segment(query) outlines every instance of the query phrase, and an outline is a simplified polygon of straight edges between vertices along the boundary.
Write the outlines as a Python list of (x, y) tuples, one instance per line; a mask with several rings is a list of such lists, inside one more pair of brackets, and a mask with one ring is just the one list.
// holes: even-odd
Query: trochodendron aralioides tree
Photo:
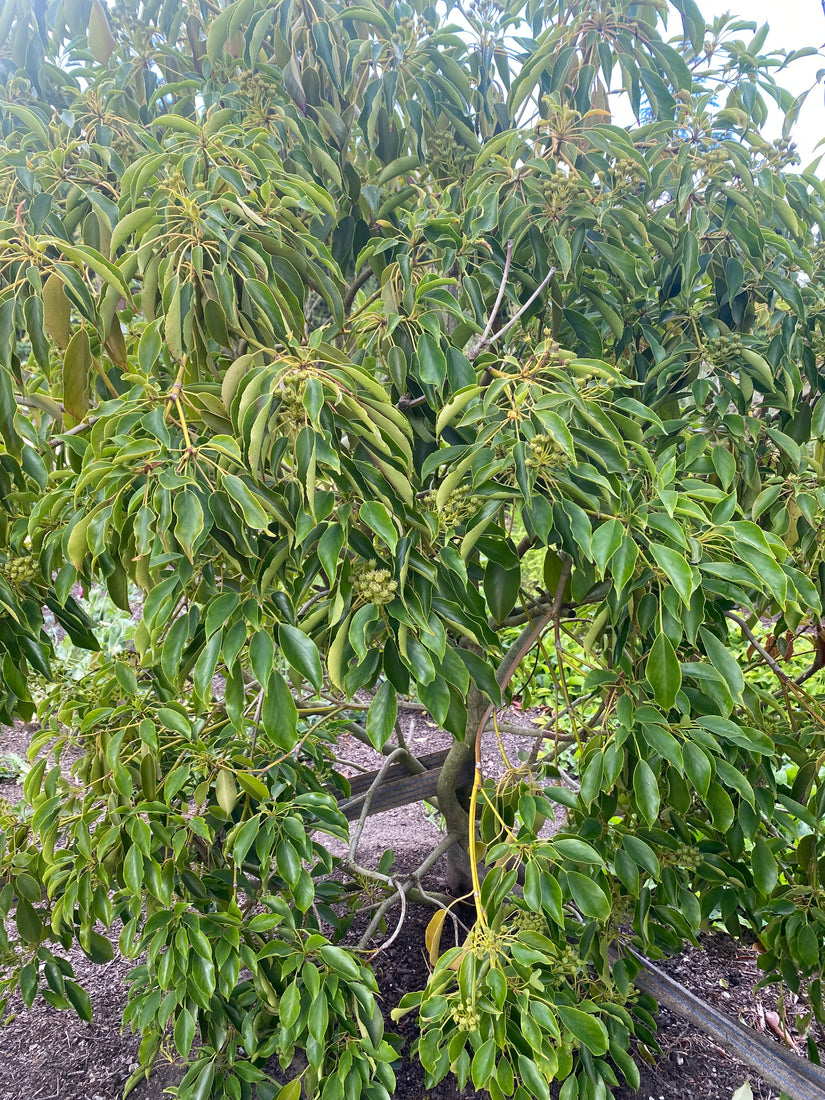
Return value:
[[(168, 1041), (189, 1064), (179, 1097), (384, 1098), (393, 1093), (394, 1038), (385, 1030), (366, 943), (342, 947), (339, 904), (370, 879), (387, 915), (402, 901), (435, 902), (431, 955), (448, 898), (426, 896), (419, 880), (331, 855), (324, 837), (348, 839), (334, 745), (345, 729), (416, 770), (396, 733), (399, 697), (414, 697), (454, 739), (436, 789), (454, 865), (475, 886), (476, 927), (438, 960), (427, 987), (401, 1002), (421, 1015), (417, 1055), (433, 1083), (449, 1073), (494, 1097), (544, 1098), (556, 1078), (564, 1100), (606, 1098), (618, 1080), (637, 1081), (630, 1040), (654, 1047), (653, 1004), (636, 990), (634, 948), (654, 958), (694, 940), (703, 924), (758, 936), (765, 980), (806, 981), (812, 1014), (822, 1019), (825, 954), (825, 702), (822, 698), (825, 489), (824, 187), (814, 170), (800, 170), (787, 136), (800, 105), (775, 82), (788, 58), (764, 52), (766, 29), (724, 18), (707, 27), (692, 0), (678, 0), (666, 33), (664, 3), (479, 1), (449, 14), (420, 3), (161, 0), (5, 0), (0, 25), (0, 432), (0, 722), (29, 718), (44, 697), (23, 807), (2, 807), (3, 988), (90, 1013), (64, 952), (75, 941), (95, 961), (134, 956), (126, 1023), (142, 1032), (140, 1076)], [(546, 745), (496, 789), (483, 777), (495, 712), (537, 658), (556, 690)], [(70, 692), (55, 687), (47, 611), (79, 647), (98, 646), (79, 591), (100, 585), (122, 609), (141, 590), (134, 654), (96, 657)], [(762, 137), (769, 110), (785, 115), (785, 139)], [(551, 840), (539, 834), (555, 805), (564, 821)]]

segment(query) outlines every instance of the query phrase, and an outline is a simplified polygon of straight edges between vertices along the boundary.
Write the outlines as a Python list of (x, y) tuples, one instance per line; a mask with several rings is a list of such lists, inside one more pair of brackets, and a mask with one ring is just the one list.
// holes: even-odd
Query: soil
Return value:
[[(0, 1032), (0, 1100), (120, 1100), (125, 1082), (136, 1067), (138, 1036), (121, 1032), (120, 1018), (126, 999), (126, 975), (133, 964), (117, 957), (105, 967), (94, 966), (78, 948), (69, 954), (78, 981), (91, 993), (94, 1017), (88, 1024), (39, 1000), (27, 1011), (16, 997), (9, 1004), (10, 1020)], [(659, 1039), (663, 1052), (656, 1065), (641, 1064), (641, 1087), (637, 1094), (626, 1088), (616, 1092), (616, 1100), (728, 1100), (747, 1079), (757, 1100), (779, 1100), (779, 1094), (706, 1038), (663, 1009), (659, 1016)], [(777, 990), (752, 990), (759, 976), (755, 953), (719, 933), (703, 940), (700, 950), (691, 949), (661, 965), (690, 989), (729, 1015), (764, 1031), (777, 1007)], [(358, 863), (373, 867), (388, 847), (395, 851), (397, 872), (413, 871), (440, 838), (435, 816), (419, 804), (379, 813), (368, 819), (358, 849)], [(406, 990), (423, 987), (429, 973), (423, 935), (432, 912), (411, 906), (397, 938), (374, 959), (386, 1018)], [(407, 1058), (397, 1066), (396, 1100), (463, 1100), (476, 1094), (469, 1087), (462, 1094), (450, 1079), (427, 1091), (420, 1066)], [(149, 1080), (138, 1085), (130, 1095), (136, 1100), (159, 1100), (180, 1077), (180, 1068), (171, 1061), (158, 1063)], [(407, 740), (413, 752), (435, 751), (448, 742), (420, 714), (405, 722)], [(362, 768), (375, 768), (377, 755), (349, 736), (341, 745), (341, 759)], [(0, 730), (0, 750), (25, 756), (31, 727)], [(530, 748), (531, 741), (507, 732), (501, 738), (511, 759)], [(394, 1026), (408, 1048), (417, 1035), (414, 1012)], [(424, 883), (431, 890), (445, 890), (445, 859), (440, 860)], [(13, 781), (0, 782), (0, 797), (15, 803), (21, 798), (21, 787)], [(527, 728), (528, 717), (513, 712), (510, 722)], [(785, 1007), (792, 1022), (794, 998), (785, 990)], [(395, 928), (396, 911), (390, 914), (388, 934)], [(790, 1024), (790, 1039), (799, 1038)]]

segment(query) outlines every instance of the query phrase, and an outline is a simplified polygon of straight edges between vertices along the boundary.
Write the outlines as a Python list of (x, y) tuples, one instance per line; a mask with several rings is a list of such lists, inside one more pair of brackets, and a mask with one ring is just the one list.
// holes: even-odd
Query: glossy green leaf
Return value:
[(279, 627), (278, 636), (280, 645), (289, 664), (307, 679), (317, 693), (321, 690), (323, 675), (320, 656), (317, 645), (301, 629), (283, 622)]
[(645, 668), (645, 676), (653, 691), (657, 704), (667, 710), (673, 706), (682, 683), (682, 675), (680, 665), (671, 641), (664, 633), (658, 633), (648, 656)]
[(391, 737), (395, 728), (398, 707), (396, 690), (389, 681), (384, 681), (377, 690), (371, 702), (367, 713), (366, 730), (370, 741), (377, 749), (381, 749)]
[(580, 1009), (557, 1003), (556, 1010), (562, 1023), (573, 1036), (591, 1051), (597, 1057), (607, 1052), (609, 1042), (607, 1030), (602, 1022), (595, 1016)]

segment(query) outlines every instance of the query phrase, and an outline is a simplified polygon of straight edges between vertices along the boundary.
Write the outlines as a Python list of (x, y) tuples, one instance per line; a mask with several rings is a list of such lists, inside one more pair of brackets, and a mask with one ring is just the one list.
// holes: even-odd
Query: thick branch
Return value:
[[(420, 774), (427, 770), (407, 749), (401, 748), (399, 755), (395, 757), (396, 761), (406, 768), (412, 774)], [(351, 722), (345, 727), (355, 738), (370, 748), (375, 748), (368, 736), (364, 727), (357, 723)], [(397, 752), (400, 748), (387, 743), (380, 751), (385, 756), (390, 756)]]
[(395, 892), (385, 899), (374, 914), (359, 942), (359, 948), (365, 948), (378, 928), (382, 919), (392, 906), (400, 901), (402, 907), (402, 913), (397, 928), (390, 938), (380, 949), (387, 947), (397, 936), (403, 923), (407, 900), (435, 900), (437, 904), (443, 904), (440, 895), (419, 892), (420, 881), (437, 861), (455, 844), (458, 838), (448, 834), (413, 872), (399, 885), (398, 881), (388, 876), (381, 876), (382, 880), (394, 887)]
[(352, 831), (349, 853), (350, 859), (354, 860), (363, 830), (376, 794), (392, 764), (403, 755), (410, 755), (407, 749), (399, 747), (386, 756), (376, 776), (365, 795), (358, 822)]
[(346, 288), (343, 297), (343, 306), (344, 314), (347, 315), (351, 307), (358, 292), (366, 283), (373, 274), (372, 268), (367, 264), (354, 280), (352, 284)]

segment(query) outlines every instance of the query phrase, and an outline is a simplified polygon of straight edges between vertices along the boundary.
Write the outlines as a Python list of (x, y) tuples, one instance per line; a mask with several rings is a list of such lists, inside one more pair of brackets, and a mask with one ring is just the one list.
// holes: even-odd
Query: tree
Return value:
[[(423, 897), (417, 883), (331, 855), (323, 837), (348, 838), (335, 738), (353, 728), (392, 760), (417, 765), (395, 738), (399, 696), (414, 695), (453, 738), (436, 790), (451, 853), (472, 884), (477, 921), (466, 943), (443, 953), (426, 988), (401, 1004), (421, 1011), (419, 1057), (433, 1081), (450, 1072), (493, 1096), (542, 1097), (557, 1077), (564, 1097), (604, 1098), (619, 1076), (637, 1082), (629, 1038), (654, 1046), (653, 1002), (635, 992), (636, 956), (677, 950), (709, 922), (760, 937), (765, 980), (807, 981), (812, 1011), (821, 1019), (825, 951), (823, 725), (823, 485), (825, 310), (822, 288), (825, 190), (814, 169), (796, 172), (789, 134), (800, 105), (773, 78), (791, 58), (763, 52), (767, 28), (720, 18), (709, 28), (691, 0), (679, 0), (680, 33), (663, 38), (664, 4), (474, 2), (445, 16), (422, 2), (134, 2), (5, 0), (0, 21), (2, 101), (0, 268), (1, 722), (33, 715), (32, 687), (53, 675), (44, 607), (80, 647), (98, 646), (77, 588), (101, 584), (124, 610), (133, 584), (143, 595), (133, 657), (103, 657), (35, 735), (25, 813), (2, 809), (5, 987), (89, 1014), (89, 1003), (61, 952), (76, 940), (93, 960), (146, 954), (132, 973), (126, 1021), (143, 1033), (140, 1074), (150, 1066), (167, 1031), (189, 1065), (180, 1097), (388, 1097), (394, 1058), (364, 953), (341, 946), (335, 907), (368, 875), (387, 892), (381, 913), (402, 898), (435, 901), (432, 954), (450, 899)], [(569, 736), (562, 783), (557, 751), (514, 770), (498, 789), (484, 778), (487, 725), (538, 646), (558, 692), (550, 735)], [(770, 145), (762, 135), (771, 100), (785, 114), (784, 138)], [(562, 832), (543, 840), (540, 825), (559, 803), (567, 814)], [(618, 125), (611, 105), (620, 99), (640, 121)], [(359, 688), (372, 698), (365, 717), (352, 701)]]

